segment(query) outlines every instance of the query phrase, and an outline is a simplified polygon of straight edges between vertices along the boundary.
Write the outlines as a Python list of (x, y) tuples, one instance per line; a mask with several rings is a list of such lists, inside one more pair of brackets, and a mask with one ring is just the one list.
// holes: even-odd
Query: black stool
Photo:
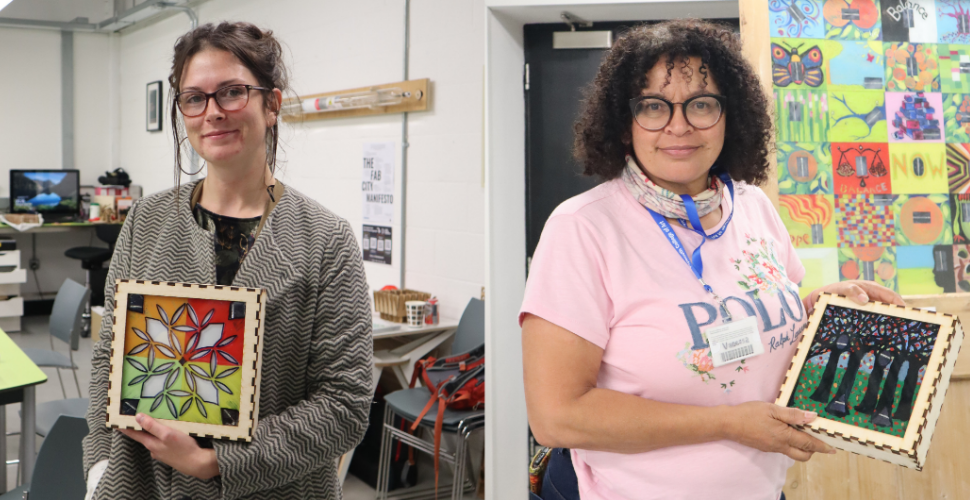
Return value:
[[(65, 256), (74, 259), (80, 260), (82, 269), (86, 270), (86, 288), (91, 289), (91, 272), (103, 269), (105, 262), (110, 261), (113, 254), (115, 244), (122, 228), (122, 224), (104, 224), (95, 226), (96, 235), (101, 240), (109, 244), (109, 248), (95, 247), (74, 247), (65, 251)], [(83, 326), (82, 337), (90, 337), (91, 325), (91, 318), (90, 309), (92, 300), (90, 298), (85, 305), (82, 322)], [(95, 296), (92, 289), (91, 297)]]

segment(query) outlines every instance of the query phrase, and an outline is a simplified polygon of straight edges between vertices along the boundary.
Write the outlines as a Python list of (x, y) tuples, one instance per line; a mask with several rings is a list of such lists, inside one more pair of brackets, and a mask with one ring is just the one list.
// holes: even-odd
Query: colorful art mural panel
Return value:
[(959, 194), (963, 194), (970, 193), (970, 144), (946, 144), (946, 157), (948, 184), (948, 192)]
[(829, 143), (776, 143), (778, 158), (779, 194), (832, 194), (833, 185), (832, 180), (831, 152)]
[(805, 269), (805, 274), (799, 285), (800, 296), (804, 299), (813, 291), (825, 285), (839, 281), (838, 248), (796, 248), (796, 252)]
[(836, 226), (834, 222), (834, 208), (833, 195), (779, 195), (780, 216), (788, 231), (793, 245), (797, 248), (828, 247), (835, 247), (837, 241)]
[(944, 142), (944, 138), (942, 118), (942, 94), (918, 92), (910, 93), (889, 92), (885, 94), (890, 142)]
[(950, 195), (951, 231), (952, 231), (954, 243), (959, 244), (970, 244), (970, 194), (954, 194)]
[(951, 227), (949, 196), (944, 194), (933, 194), (931, 195), (898, 195), (893, 204), (893, 210), (896, 224), (895, 233), (897, 245), (922, 245), (953, 244), (953, 235)]
[(899, 292), (904, 295), (922, 295), (956, 292), (953, 268), (952, 248), (949, 244), (935, 246), (896, 246), (897, 267), (899, 286)]
[(834, 192), (839, 195), (848, 194), (887, 194), (892, 192), (892, 181), (889, 172), (889, 147), (887, 143), (831, 143), (831, 154), (833, 162)]
[(838, 247), (854, 247), (887, 246), (895, 244), (895, 226), (892, 205), (893, 195), (870, 195), (842, 195), (836, 196), (836, 226), (838, 230)]
[(945, 141), (949, 143), (970, 143), (970, 95), (966, 94), (943, 94), (943, 113), (945, 128)]
[(858, 92), (830, 92), (828, 96), (830, 129), (828, 135), (830, 142), (887, 142), (888, 132), (886, 119), (885, 94), (880, 91), (860, 91)]
[(854, 247), (847, 246), (839, 248), (839, 271), (841, 280), (864, 280), (873, 281), (888, 288), (898, 291), (898, 282), (896, 274), (896, 263), (895, 248), (891, 246), (880, 246)]
[(965, 44), (970, 43), (970, 5), (964, 0), (936, 0), (937, 30), (939, 43), (958, 44)]
[(937, 46), (940, 81), (940, 91), (947, 93), (965, 93), (970, 92), (970, 47), (963, 45), (941, 44)]
[(883, 45), (880, 41), (820, 41), (824, 55), (823, 70), (827, 91), (834, 92), (873, 90), (882, 92), (885, 87), (885, 79)]
[(775, 107), (778, 114), (776, 121), (776, 127), (778, 134), (777, 141), (782, 142), (826, 142), (828, 135), (829, 127), (828, 104), (828, 97), (824, 91), (816, 90), (798, 90), (774, 89)]
[(878, 1), (870, 0), (825, 0), (823, 7), (823, 13), (826, 23), (826, 31), (825, 38), (831, 39), (854, 40), (881, 40), (881, 19)]
[(913, 194), (948, 193), (948, 178), (946, 170), (946, 145), (937, 143), (928, 144), (906, 143), (894, 143), (889, 145), (890, 169), (894, 194)]
[(881, 0), (882, 15), (881, 19), (883, 32), (882, 37), (884, 41), (936, 43), (938, 38), (934, 0)]
[(782, 37), (824, 39), (825, 25), (820, 0), (769, 0), (769, 21), (773, 36)]
[(771, 42), (772, 72), (773, 83), (775, 87), (794, 89), (809, 89), (823, 87), (826, 82), (824, 69), (826, 60), (822, 49), (839, 46), (831, 42), (825, 42), (821, 40), (773, 38)]
[(934, 44), (919, 44), (900, 42), (884, 42), (886, 90), (896, 92), (901, 91), (934, 92), (940, 91), (940, 84), (939, 61)]

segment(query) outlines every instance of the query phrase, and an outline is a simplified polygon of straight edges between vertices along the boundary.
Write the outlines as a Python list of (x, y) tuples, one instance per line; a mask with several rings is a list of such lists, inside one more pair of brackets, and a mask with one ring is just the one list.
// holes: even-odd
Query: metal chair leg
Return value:
[(452, 494), (451, 496), (452, 500), (461, 500), (463, 495), (464, 479), (462, 475), (462, 468), (464, 448), (464, 441), (456, 432), (456, 446), (454, 454), (453, 473)]
[(379, 464), (377, 482), (377, 489), (376, 496), (377, 500), (386, 500), (388, 493), (390, 474), (390, 464), (391, 452), (393, 447), (394, 437), (388, 428), (389, 426), (393, 426), (393, 420), (394, 412), (390, 405), (386, 405), (385, 408), (382, 430), (382, 441), (379, 459)]
[[(70, 362), (73, 367), (72, 370), (76, 385), (78, 396), (78, 398), (83, 398), (80, 387), (79, 381), (77, 375), (77, 366), (73, 360), (73, 351), (69, 348), (69, 358)], [(66, 394), (65, 397), (66, 400)]]

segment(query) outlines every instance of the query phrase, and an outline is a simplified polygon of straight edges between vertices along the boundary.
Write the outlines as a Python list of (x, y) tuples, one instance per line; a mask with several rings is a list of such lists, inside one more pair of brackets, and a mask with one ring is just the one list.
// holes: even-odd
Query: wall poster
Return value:
[(363, 203), (363, 233), (361, 243), (364, 261), (391, 265), (391, 238), (394, 210), (394, 193), (395, 189), (394, 176), (396, 146), (395, 142), (364, 143), (363, 150), (362, 193)]

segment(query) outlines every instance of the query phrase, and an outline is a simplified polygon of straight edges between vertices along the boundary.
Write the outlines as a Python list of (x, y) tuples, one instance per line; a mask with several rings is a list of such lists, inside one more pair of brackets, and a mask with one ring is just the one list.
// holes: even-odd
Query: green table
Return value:
[(47, 381), (47, 375), (31, 361), (27, 355), (0, 329), (0, 461), (4, 466), (0, 473), (0, 494), (7, 491), (6, 478), (6, 419), (5, 404), (22, 403), (21, 438), (24, 444), (23, 453), (20, 458), (22, 477), (26, 483), (32, 475), (36, 454), (35, 446), (36, 404), (35, 386)]

